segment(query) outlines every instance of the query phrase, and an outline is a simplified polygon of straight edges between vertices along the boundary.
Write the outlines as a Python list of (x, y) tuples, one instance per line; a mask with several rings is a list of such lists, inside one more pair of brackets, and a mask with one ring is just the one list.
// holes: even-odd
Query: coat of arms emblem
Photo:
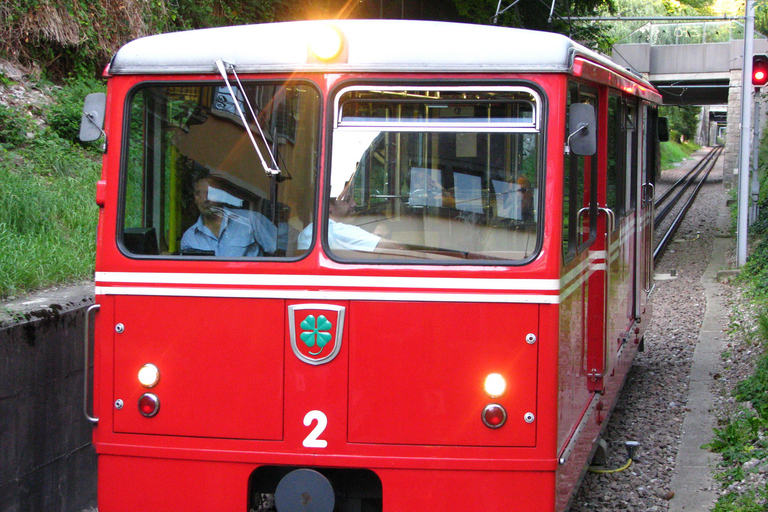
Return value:
[(313, 365), (318, 365), (326, 363), (334, 359), (339, 352), (341, 347), (344, 319), (345, 307), (333, 305), (313, 304), (301, 304), (288, 307), (289, 320), (290, 340), (294, 354), (303, 362)]

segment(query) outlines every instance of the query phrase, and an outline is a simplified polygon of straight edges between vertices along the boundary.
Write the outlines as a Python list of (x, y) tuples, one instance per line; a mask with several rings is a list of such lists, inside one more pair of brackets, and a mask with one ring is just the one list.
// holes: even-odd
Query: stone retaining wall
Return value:
[(83, 416), (83, 339), (85, 310), (93, 301), (93, 284), (44, 293), (21, 301), (0, 303), (0, 512), (76, 512), (96, 506), (96, 456), (91, 443), (92, 425)]

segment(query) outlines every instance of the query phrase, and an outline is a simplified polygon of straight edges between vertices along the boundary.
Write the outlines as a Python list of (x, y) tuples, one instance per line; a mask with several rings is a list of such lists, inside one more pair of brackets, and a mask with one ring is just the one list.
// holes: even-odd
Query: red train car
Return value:
[(106, 137), (103, 175), (96, 192), (99, 209), (93, 385), (86, 383), (86, 414), (95, 424), (100, 512), (150, 510), (277, 511), (560, 511), (566, 509), (641, 341), (650, 313), (652, 183), (657, 163), (656, 108), (661, 98), (649, 83), (561, 35), (504, 28), (431, 22), (342, 20), (230, 27), (154, 36), (130, 42), (116, 54), (106, 72), (109, 93), (87, 99), (82, 138)]

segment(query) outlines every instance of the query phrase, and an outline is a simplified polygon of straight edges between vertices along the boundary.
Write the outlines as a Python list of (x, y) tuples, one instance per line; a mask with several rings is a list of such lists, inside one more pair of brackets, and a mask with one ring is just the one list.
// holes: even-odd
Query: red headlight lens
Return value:
[(507, 419), (507, 413), (503, 406), (496, 404), (489, 404), (484, 409), (482, 413), (482, 420), (485, 425), (490, 428), (495, 429), (499, 428), (504, 425)]
[(138, 407), (141, 414), (146, 417), (151, 417), (155, 416), (158, 412), (160, 406), (158, 397), (156, 395), (149, 393), (144, 393), (140, 398), (138, 403)]

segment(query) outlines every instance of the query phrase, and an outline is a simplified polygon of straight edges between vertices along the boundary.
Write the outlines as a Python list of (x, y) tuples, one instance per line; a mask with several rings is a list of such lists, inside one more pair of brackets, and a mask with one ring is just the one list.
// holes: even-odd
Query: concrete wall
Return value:
[(669, 75), (715, 73), (728, 73), (731, 60), (731, 46), (728, 42), (718, 44), (700, 44), (660, 46), (651, 46), (650, 67), (649, 72), (653, 75)]
[(93, 285), (53, 295), (33, 297), (20, 302), (0, 304), (0, 432), (0, 512), (77, 512), (96, 506), (96, 456), (91, 444), (92, 426), (82, 414), (84, 311), (92, 302)]
[[(743, 40), (735, 40), (730, 42), (718, 43), (670, 45), (632, 44), (618, 44), (613, 47), (612, 59), (623, 66), (629, 67), (654, 81), (663, 76), (700, 81), (708, 81), (713, 75), (725, 77), (731, 69), (742, 69)], [(754, 54), (768, 53), (768, 41), (757, 38), (754, 42)]]

